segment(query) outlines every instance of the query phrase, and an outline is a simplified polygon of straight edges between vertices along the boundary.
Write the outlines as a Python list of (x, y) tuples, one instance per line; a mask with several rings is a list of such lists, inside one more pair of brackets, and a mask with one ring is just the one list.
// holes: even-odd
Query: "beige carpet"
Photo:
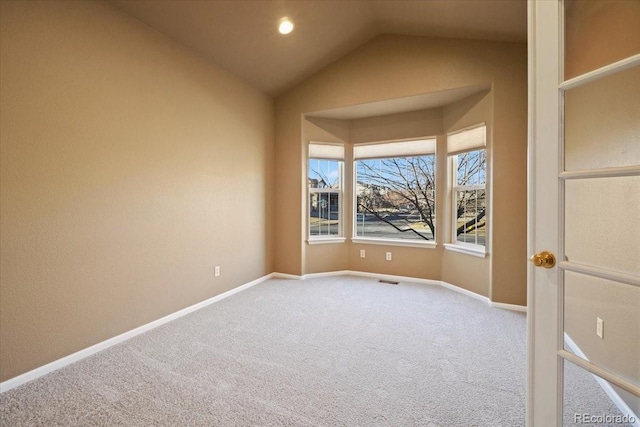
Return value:
[(491, 308), (485, 303), (440, 287), (407, 283), (393, 286), (370, 279), (344, 276), (306, 280), (270, 280), (49, 375), (0, 395), (0, 418), (2, 426), (354, 426), (524, 426), (525, 412), (525, 357), (526, 325), (525, 314)]

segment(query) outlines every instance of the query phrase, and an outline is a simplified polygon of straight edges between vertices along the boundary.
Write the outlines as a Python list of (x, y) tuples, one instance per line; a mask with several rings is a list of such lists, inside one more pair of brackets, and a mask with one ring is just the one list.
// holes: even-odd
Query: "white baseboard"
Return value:
[(488, 303), (493, 307), (522, 311), (526, 311), (526, 307), (491, 302), (487, 297), (442, 281), (410, 277), (349, 270), (331, 272), (315, 273), (300, 276), (275, 272), (188, 307), (139, 327), (99, 343), (20, 375), (0, 383), (0, 394), (92, 355), (176, 319), (242, 291), (272, 278), (300, 280), (310, 278), (348, 275), (431, 285), (438, 285), (454, 291)]
[(525, 306), (510, 304), (501, 303), (495, 302), (490, 302), (490, 305), (495, 308), (510, 310), (515, 311), (527, 313), (527, 307)]
[(281, 273), (275, 272), (271, 274), (272, 279), (273, 278), (287, 279), (298, 280), (303, 280), (304, 276)]
[[(631, 424), (635, 427), (640, 427), (640, 419), (627, 404), (618, 394), (613, 388), (610, 383), (597, 375), (591, 374), (612, 402), (624, 416), (634, 420)], [(576, 355), (585, 360), (589, 360), (585, 354), (566, 332), (564, 334), (564, 339), (571, 351)]]
[(247, 289), (276, 276), (272, 273), (208, 299), (131, 330), (54, 361), (35, 369), (0, 383), (0, 393), (3, 393), (61, 368), (76, 362), (115, 345), (174, 320)]
[(323, 272), (317, 273), (311, 273), (301, 276), (303, 280), (306, 279), (335, 276), (344, 275), (348, 275), (350, 271), (346, 270), (345, 270), (340, 271)]
[(300, 276), (280, 273), (274, 273), (274, 277), (302, 280), (311, 278), (347, 275), (375, 278), (377, 279), (408, 282), (431, 285), (439, 285), (456, 292), (460, 293), (487, 303), (492, 307), (502, 309), (523, 312), (527, 312), (526, 306), (493, 302), (487, 297), (449, 283), (442, 281), (404, 276), (383, 274), (370, 272), (347, 270), (317, 273), (312, 273)]
[(490, 305), (491, 303), (490, 299), (487, 297), (468, 290), (446, 282), (442, 281), (439, 283), (444, 287), (451, 290), (468, 296), (481, 301), (485, 302)]
[(349, 270), (341, 270), (339, 271), (334, 271), (315, 273), (311, 273), (303, 275), (295, 275), (277, 272), (273, 273), (273, 278), (278, 278), (298, 280), (303, 280), (315, 278), (340, 276), (349, 275), (354, 276), (374, 278), (386, 280), (410, 282), (417, 283), (435, 285), (441, 285), (440, 281), (428, 279), (417, 278), (405, 276), (392, 275), (368, 272)]

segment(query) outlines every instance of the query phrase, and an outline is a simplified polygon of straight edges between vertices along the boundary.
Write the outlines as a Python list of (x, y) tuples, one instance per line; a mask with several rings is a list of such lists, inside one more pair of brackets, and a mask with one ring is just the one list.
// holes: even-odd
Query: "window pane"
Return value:
[(365, 237), (425, 241), (433, 241), (435, 234), (435, 155), (394, 158), (355, 161), (356, 181), (355, 190), (357, 202), (355, 220), (356, 237)]
[(310, 217), (309, 224), (310, 236), (340, 236), (340, 231), (339, 223), (340, 201), (339, 194), (330, 192), (312, 192), (309, 194), (310, 200)]
[(336, 160), (309, 159), (308, 168), (308, 180), (309, 188), (323, 188), (340, 189), (340, 162)]
[(482, 149), (457, 155), (457, 186), (478, 185), (484, 185), (486, 182), (486, 150)]
[(456, 240), (460, 242), (475, 244), (485, 246), (486, 242), (486, 192), (484, 189), (476, 190), (463, 190), (456, 190), (457, 221), (456, 226)]
[(340, 236), (340, 193), (341, 189), (340, 178), (341, 162), (337, 160), (309, 159), (308, 164), (309, 208), (309, 236)]

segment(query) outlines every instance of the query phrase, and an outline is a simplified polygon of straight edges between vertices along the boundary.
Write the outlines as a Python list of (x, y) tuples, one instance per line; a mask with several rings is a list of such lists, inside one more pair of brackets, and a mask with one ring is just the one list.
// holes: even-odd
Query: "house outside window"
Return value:
[(322, 143), (309, 143), (309, 153), (307, 178), (308, 190), (308, 210), (309, 220), (308, 225), (309, 243), (324, 243), (338, 241), (344, 241), (342, 229), (342, 200), (343, 196), (342, 183), (344, 150), (344, 146), (340, 144)]
[(482, 124), (447, 135), (447, 148), (453, 173), (452, 192), (452, 243), (484, 254), (487, 243), (487, 208), (488, 204), (486, 191), (487, 177), (486, 126)]
[(355, 197), (354, 240), (359, 242), (376, 241), (435, 246), (436, 225), (435, 220), (435, 158), (436, 138), (425, 139), (354, 145), (354, 193)]

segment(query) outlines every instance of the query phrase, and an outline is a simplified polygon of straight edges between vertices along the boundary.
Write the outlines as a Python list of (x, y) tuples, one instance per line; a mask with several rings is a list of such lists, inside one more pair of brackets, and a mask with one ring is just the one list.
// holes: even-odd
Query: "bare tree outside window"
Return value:
[(455, 155), (454, 161), (456, 168), (456, 182), (454, 188), (454, 198), (456, 205), (456, 217), (455, 232), (457, 241), (485, 246), (486, 243), (486, 149), (481, 149)]
[(356, 237), (366, 237), (433, 241), (435, 234), (435, 155), (430, 155), (410, 157), (364, 160), (356, 161)]
[[(356, 219), (356, 237), (366, 237), (426, 241), (434, 241), (436, 236), (435, 165), (435, 154), (402, 158), (392, 158), (356, 161)], [(463, 242), (485, 245), (486, 207), (486, 154), (484, 149), (456, 155), (456, 184), (454, 193), (456, 202), (456, 240)]]

